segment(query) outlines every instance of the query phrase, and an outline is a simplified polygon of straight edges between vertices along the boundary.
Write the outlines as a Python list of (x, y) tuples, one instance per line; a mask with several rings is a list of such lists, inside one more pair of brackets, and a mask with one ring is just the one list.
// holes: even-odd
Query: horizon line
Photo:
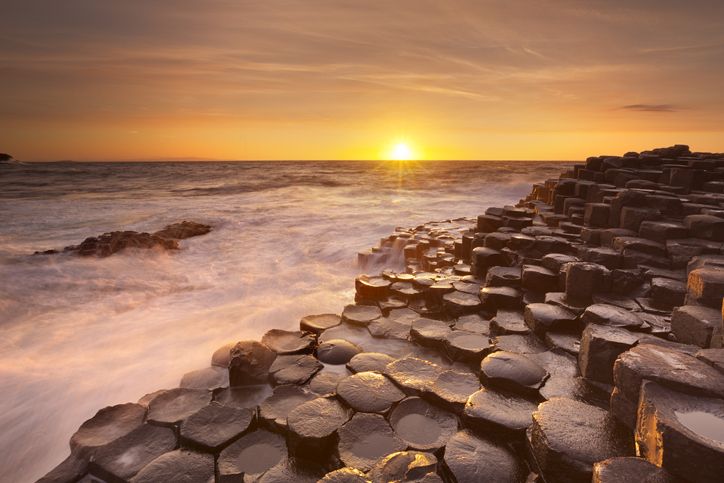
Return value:
[(474, 158), (452, 159), (444, 159), (440, 158), (434, 159), (419, 159), (401, 160), (379, 159), (226, 159), (204, 158), (173, 158), (151, 159), (136, 158), (132, 159), (104, 159), (82, 160), (65, 159), (57, 160), (21, 160), (13, 158), (16, 162), (23, 163), (127, 163), (182, 162), (186, 163), (201, 162), (397, 162), (402, 163), (413, 162), (559, 162), (563, 163), (570, 162), (584, 162), (585, 160), (578, 159), (574, 160), (558, 159), (480, 159)]

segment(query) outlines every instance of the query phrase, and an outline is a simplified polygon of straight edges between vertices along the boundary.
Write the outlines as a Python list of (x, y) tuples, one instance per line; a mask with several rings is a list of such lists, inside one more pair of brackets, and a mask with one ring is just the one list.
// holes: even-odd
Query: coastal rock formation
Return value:
[[(107, 257), (129, 248), (151, 249), (156, 248), (164, 250), (176, 250), (180, 248), (178, 240), (203, 235), (211, 231), (211, 226), (189, 221), (167, 225), (164, 229), (152, 234), (144, 232), (128, 231), (115, 231), (103, 234), (96, 237), (89, 237), (79, 244), (65, 247), (62, 252), (70, 253), (81, 256)], [(35, 252), (35, 254), (58, 254), (58, 250), (48, 250), (41, 252)]]
[[(515, 206), (491, 207), (474, 219), (462, 218), (397, 229), (376, 247), (357, 256), (362, 268), (387, 267), (355, 278), (355, 299), (338, 314), (309, 315), (300, 320), (299, 331), (271, 330), (261, 340), (230, 343), (213, 353), (211, 367), (188, 373), (177, 389), (152, 393), (136, 403), (106, 408), (81, 426), (71, 440), (71, 456), (40, 481), (78, 481), (85, 477), (113, 481), (167, 481), (184, 472), (204, 481), (445, 482), (530, 482), (719, 481), (724, 470), (724, 363), (722, 308), (724, 300), (724, 154), (692, 153), (685, 145), (619, 156), (595, 156), (538, 185)], [(183, 222), (147, 236), (168, 243), (205, 230)]]

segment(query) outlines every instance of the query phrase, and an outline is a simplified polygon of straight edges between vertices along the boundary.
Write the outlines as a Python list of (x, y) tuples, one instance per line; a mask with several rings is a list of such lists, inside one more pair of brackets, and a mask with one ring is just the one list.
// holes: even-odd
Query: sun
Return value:
[(396, 143), (390, 152), (390, 160), (401, 161), (411, 160), (413, 156), (412, 150), (410, 148), (405, 142)]

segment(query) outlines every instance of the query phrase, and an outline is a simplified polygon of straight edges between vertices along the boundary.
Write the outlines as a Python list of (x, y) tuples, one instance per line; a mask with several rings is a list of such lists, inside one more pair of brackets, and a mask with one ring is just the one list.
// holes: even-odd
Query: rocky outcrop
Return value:
[[(211, 367), (186, 374), (179, 389), (152, 393), (137, 403), (107, 408), (83, 425), (71, 441), (72, 455), (41, 481), (76, 481), (88, 475), (113, 481), (167, 481), (184, 473), (215, 481), (443, 482), (456, 483), (482, 481), (519, 482), (719, 481), (724, 468), (724, 352), (722, 348), (722, 304), (724, 296), (724, 155), (693, 152), (679, 145), (621, 156), (596, 156), (555, 178), (533, 186), (532, 193), (515, 206), (491, 207), (474, 219), (462, 218), (397, 229), (377, 247), (357, 257), (362, 267), (390, 266), (381, 272), (362, 275), (355, 280), (356, 301), (335, 314), (310, 315), (301, 319), (298, 331), (271, 330), (260, 340), (231, 343), (214, 352)], [(169, 242), (200, 231), (182, 223), (148, 236)], [(124, 467), (129, 451), (139, 456)]]
[[(96, 237), (89, 237), (79, 244), (65, 247), (62, 252), (83, 256), (107, 257), (129, 248), (146, 249), (178, 250), (180, 248), (178, 240), (203, 235), (210, 232), (212, 228), (210, 226), (194, 222), (184, 221), (179, 223), (172, 224), (157, 232), (152, 234), (144, 232), (126, 231), (116, 231), (102, 234)], [(41, 254), (46, 255), (60, 253), (56, 250), (48, 250), (41, 252), (35, 252), (36, 255)]]

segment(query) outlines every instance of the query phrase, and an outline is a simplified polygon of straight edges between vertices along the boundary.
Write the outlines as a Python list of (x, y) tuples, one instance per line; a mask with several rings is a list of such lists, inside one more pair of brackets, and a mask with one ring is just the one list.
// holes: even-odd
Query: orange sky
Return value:
[(377, 159), (386, 155), (397, 140), (405, 139), (416, 154), (425, 159), (578, 159), (592, 154), (615, 153), (686, 142), (699, 150), (724, 151), (724, 1), (668, 0), (498, 0), (292, 1), (188, 0), (4, 0), (0, 40), (0, 150), (22, 160), (231, 159)]

